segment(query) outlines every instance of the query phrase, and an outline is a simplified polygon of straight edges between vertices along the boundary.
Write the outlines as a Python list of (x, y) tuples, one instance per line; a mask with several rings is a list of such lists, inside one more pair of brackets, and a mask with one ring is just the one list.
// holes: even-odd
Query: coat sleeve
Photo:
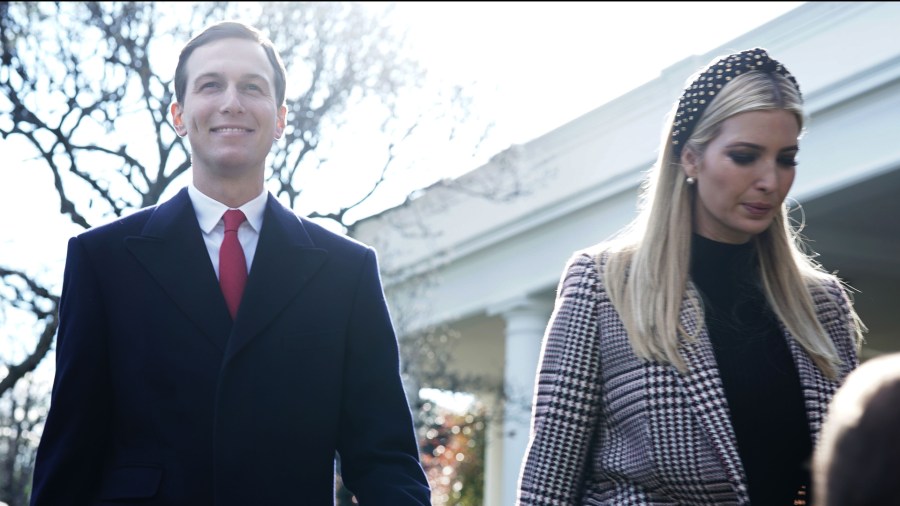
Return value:
[(520, 476), (517, 504), (521, 506), (530, 505), (570, 505), (579, 503), (588, 466), (593, 434), (600, 415), (600, 341), (598, 320), (599, 278), (593, 258), (586, 254), (579, 254), (570, 259), (559, 284), (555, 306), (542, 345), (534, 402), (530, 438)]
[(418, 447), (410, 409), (401, 380), (399, 364), (399, 348), (383, 292), (375, 252), (369, 248), (361, 268), (348, 329), (348, 340), (346, 374), (344, 379), (338, 449), (341, 465), (341, 476), (348, 489), (352, 491), (361, 505), (431, 505), (430, 489), (419, 459)]
[(56, 347), (56, 368), (49, 412), (44, 427), (36, 459), (31, 500), (31, 506), (92, 503), (100, 479), (102, 462), (109, 444), (109, 431), (111, 388), (109, 380), (103, 306), (98, 279), (81, 241), (76, 237), (69, 240), (59, 311), (59, 323)]

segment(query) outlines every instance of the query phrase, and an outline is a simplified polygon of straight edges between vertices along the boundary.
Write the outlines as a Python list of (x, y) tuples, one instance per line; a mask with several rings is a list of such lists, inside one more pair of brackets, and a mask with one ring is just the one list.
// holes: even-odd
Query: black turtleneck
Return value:
[(810, 433), (801, 387), (792, 356), (778, 321), (766, 301), (762, 290), (757, 258), (753, 241), (739, 245), (716, 242), (695, 234), (692, 241), (691, 279), (701, 292), (707, 326), (722, 380), (742, 462), (747, 476), (750, 499), (754, 506), (791, 506), (798, 490), (803, 484), (809, 489), (808, 461), (812, 450)]

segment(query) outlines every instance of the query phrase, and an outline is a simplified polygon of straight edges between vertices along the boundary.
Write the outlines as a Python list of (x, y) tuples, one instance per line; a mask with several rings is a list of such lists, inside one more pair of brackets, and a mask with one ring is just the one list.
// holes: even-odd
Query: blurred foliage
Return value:
[(432, 489), (432, 505), (437, 506), (479, 506), (483, 504), (484, 486), (486, 429), (486, 418), (484, 408), (477, 404), (462, 413), (457, 412), (431, 401), (425, 401), (419, 411), (419, 440), (423, 466)]

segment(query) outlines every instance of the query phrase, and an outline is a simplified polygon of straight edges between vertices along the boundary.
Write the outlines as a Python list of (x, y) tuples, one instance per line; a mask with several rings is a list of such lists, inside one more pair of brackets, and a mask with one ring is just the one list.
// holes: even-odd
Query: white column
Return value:
[[(552, 309), (552, 302), (535, 298), (523, 298), (498, 307), (493, 313), (501, 315), (506, 322), (504, 372), (504, 401), (502, 413), (502, 439), (502, 470), (499, 474), (500, 481), (499, 503), (491, 503), (490, 506), (513, 506), (515, 502), (519, 473), (529, 438), (531, 408), (541, 343)], [(493, 489), (486, 484), (486, 491)]]
[(485, 396), (486, 403), (489, 407), (485, 430), (486, 432), (484, 464), (484, 495), (483, 502), (484, 506), (498, 506), (502, 505), (503, 490), (504, 454), (502, 403), (500, 392), (495, 396)]

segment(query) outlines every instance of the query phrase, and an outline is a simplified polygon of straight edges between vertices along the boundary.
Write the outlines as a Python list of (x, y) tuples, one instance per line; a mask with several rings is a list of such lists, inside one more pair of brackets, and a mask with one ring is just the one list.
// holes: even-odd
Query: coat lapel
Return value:
[[(685, 386), (690, 394), (694, 412), (717, 452), (735, 489), (743, 501), (749, 501), (746, 488), (742, 484), (746, 482), (726, 399), (725, 393), (707, 330), (705, 328), (694, 342), (681, 340), (689, 371), (683, 378)], [(837, 388), (837, 383), (827, 378), (781, 323), (782, 336), (787, 340), (800, 380), (805, 402), (806, 411), (814, 445), (817, 440), (829, 403)], [(700, 296), (694, 286), (689, 283), (687, 294), (681, 309), (681, 323), (689, 333), (695, 332), (697, 327), (696, 314), (691, 308), (690, 298)]]
[(140, 236), (125, 237), (125, 245), (161, 286), (174, 302), (220, 351), (224, 351), (231, 325), (230, 319), (190, 199), (186, 189), (182, 189), (175, 197), (160, 205), (153, 211)]
[[(741, 504), (749, 504), (749, 498), (743, 466), (738, 452), (736, 436), (732, 425), (725, 392), (708, 332), (705, 326), (697, 338), (690, 342), (681, 337), (681, 343), (688, 370), (687, 374), (681, 376), (689, 396), (694, 414), (705, 432), (725, 470), (729, 481), (739, 497)], [(680, 319), (682, 325), (692, 336), (696, 331), (698, 324), (692, 301), (699, 300), (699, 294), (692, 283), (688, 283), (686, 295), (682, 303)]]
[(300, 219), (291, 211), (280, 204), (273, 196), (269, 195), (257, 248), (240, 306), (226, 350), (226, 361), (235, 355), (294, 299), (306, 283), (327, 259), (328, 252), (315, 246), (304, 228)]
[(808, 354), (786, 329), (782, 326), (783, 332), (790, 348), (799, 377), (804, 398), (807, 417), (812, 437), (812, 444), (816, 444), (824, 418), (826, 414), (830, 400), (836, 392), (838, 383), (827, 378), (812, 360)]

